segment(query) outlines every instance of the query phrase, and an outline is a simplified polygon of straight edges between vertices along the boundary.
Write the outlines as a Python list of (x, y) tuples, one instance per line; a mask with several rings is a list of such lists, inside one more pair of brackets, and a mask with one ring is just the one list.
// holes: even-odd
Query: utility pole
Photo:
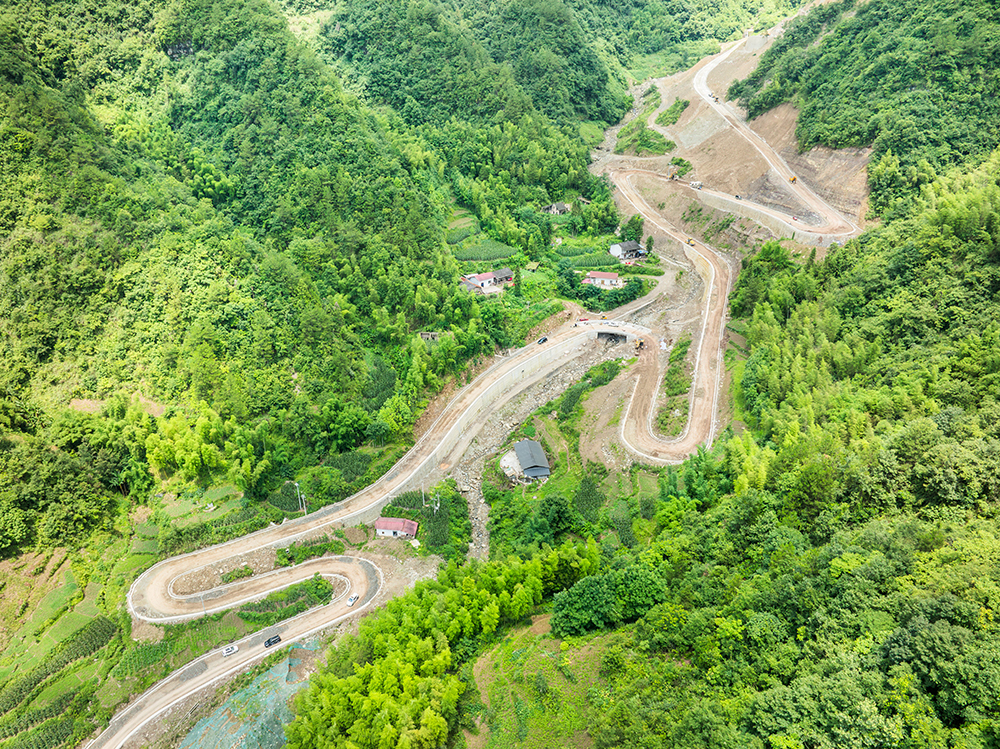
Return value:
[(297, 497), (298, 501), (299, 509), (304, 515), (307, 514), (307, 509), (306, 500), (305, 496), (300, 493), (300, 487), (298, 482), (294, 482), (296, 489)]

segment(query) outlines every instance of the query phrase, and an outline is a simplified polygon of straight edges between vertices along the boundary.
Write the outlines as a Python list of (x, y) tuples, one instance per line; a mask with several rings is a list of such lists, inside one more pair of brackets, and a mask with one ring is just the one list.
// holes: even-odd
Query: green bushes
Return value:
[(656, 119), (656, 124), (666, 127), (675, 124), (679, 119), (681, 115), (690, 104), (688, 100), (675, 99), (675, 101), (666, 109), (659, 114)]
[(322, 537), (301, 542), (297, 542), (286, 548), (276, 550), (275, 566), (285, 567), (300, 563), (308, 559), (322, 556), (328, 553), (335, 555), (343, 554), (345, 550), (345, 544), (340, 539), (330, 539), (326, 537)]
[(240, 618), (258, 628), (263, 628), (297, 615), (311, 608), (329, 603), (332, 598), (333, 584), (317, 574), (311, 579), (271, 594), (262, 600), (245, 605), (236, 613)]
[(688, 161), (680, 157), (673, 157), (670, 162), (670, 164), (678, 167), (677, 176), (682, 178), (691, 171), (693, 170), (693, 165)]
[(418, 536), (428, 551), (439, 554), (447, 559), (464, 560), (471, 537), (471, 523), (469, 519), (467, 502), (450, 482), (435, 487), (426, 493), (417, 491), (405, 492), (394, 498), (381, 514), (385, 517), (402, 517), (417, 521), (420, 525)]
[(591, 368), (586, 372), (582, 380), (566, 390), (560, 400), (558, 410), (558, 421), (566, 421), (575, 414), (580, 399), (584, 393), (610, 383), (619, 372), (621, 368), (617, 360), (609, 360)]
[[(457, 673), (462, 665), (474, 659), (482, 643), (496, 636), (498, 628), (523, 619), (546, 595), (570, 586), (595, 570), (600, 556), (596, 545), (564, 545), (556, 549), (547, 548), (527, 560), (511, 559), (502, 563), (472, 563), (461, 566), (451, 562), (439, 572), (437, 580), (418, 582), (413, 588), (362, 620), (357, 637), (341, 639), (332, 650), (327, 665), (312, 677), (309, 688), (295, 700), (296, 719), (286, 729), (289, 749), (315, 749), (330, 737), (337, 741), (348, 732), (392, 738), (388, 745), (445, 746), (459, 729), (459, 699), (465, 687)], [(377, 713), (366, 709), (374, 692), (379, 693), (382, 707)]]
[(872, 145), (873, 151), (868, 172), (872, 209), (879, 214), (899, 208), (901, 213), (937, 173), (972, 159), (981, 160), (1000, 143), (1000, 82), (984, 71), (997, 69), (1000, 51), (983, 40), (995, 37), (998, 29), (995, 4), (986, 0), (879, 0), (863, 3), (848, 0), (816, 6), (810, 13), (791, 22), (785, 34), (763, 55), (756, 70), (744, 81), (733, 82), (729, 95), (742, 101), (752, 119), (782, 102), (793, 101), (800, 107), (796, 131), (801, 150), (821, 143), (834, 148)]
[(162, 641), (155, 643), (147, 642), (135, 643), (129, 646), (121, 655), (118, 662), (110, 672), (112, 677), (119, 679), (137, 674), (154, 665), (161, 664), (171, 655), (171, 646), (169, 642)]
[(227, 584), (252, 576), (254, 573), (253, 569), (248, 565), (244, 565), (228, 572), (223, 573), (220, 577), (223, 584)]

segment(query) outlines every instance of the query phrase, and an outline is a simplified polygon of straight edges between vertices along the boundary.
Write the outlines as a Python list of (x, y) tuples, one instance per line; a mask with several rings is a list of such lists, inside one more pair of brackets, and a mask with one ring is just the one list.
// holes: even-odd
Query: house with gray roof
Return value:
[(550, 467), (544, 452), (539, 442), (525, 439), (514, 444), (514, 449), (522, 471), (529, 478), (543, 478), (550, 476)]

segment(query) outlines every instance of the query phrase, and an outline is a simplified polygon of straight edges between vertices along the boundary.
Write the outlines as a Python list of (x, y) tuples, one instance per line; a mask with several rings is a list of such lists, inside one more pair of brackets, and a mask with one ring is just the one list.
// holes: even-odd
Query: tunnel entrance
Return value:
[(598, 340), (613, 344), (625, 343), (628, 337), (626, 334), (607, 331), (598, 331), (597, 336)]

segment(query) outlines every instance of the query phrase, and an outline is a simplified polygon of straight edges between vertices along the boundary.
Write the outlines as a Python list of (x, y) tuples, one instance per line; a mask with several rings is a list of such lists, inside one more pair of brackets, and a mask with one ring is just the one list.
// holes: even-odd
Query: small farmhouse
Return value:
[(492, 272), (495, 285), (499, 285), (509, 283), (513, 281), (513, 271), (509, 268), (502, 268)]
[(623, 282), (616, 273), (596, 271), (590, 271), (582, 281), (585, 284), (589, 284), (603, 288), (618, 288), (622, 286)]
[(480, 294), (484, 294), (484, 289), (476, 283), (468, 278), (462, 277), (460, 280), (460, 286), (465, 289), (471, 292)]
[(523, 440), (515, 443), (514, 448), (522, 473), (527, 477), (532, 479), (550, 476), (550, 467), (544, 452), (539, 442), (531, 440)]
[(569, 213), (571, 209), (570, 206), (563, 202), (559, 202), (543, 207), (542, 212), (554, 215), (563, 215)]
[(415, 537), (418, 529), (418, 523), (412, 520), (397, 518), (380, 518), (375, 521), (376, 535), (386, 537), (406, 537), (411, 538)]
[(609, 252), (621, 261), (631, 260), (643, 257), (647, 254), (646, 250), (638, 242), (631, 239), (621, 243), (611, 245)]

